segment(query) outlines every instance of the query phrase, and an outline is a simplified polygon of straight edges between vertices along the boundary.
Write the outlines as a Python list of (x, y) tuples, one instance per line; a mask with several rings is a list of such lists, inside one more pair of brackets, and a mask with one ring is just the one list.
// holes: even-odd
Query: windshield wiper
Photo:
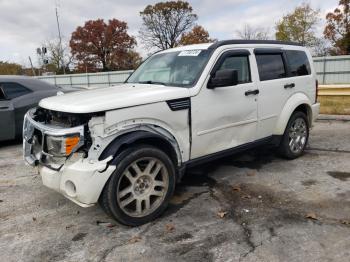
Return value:
[(166, 86), (166, 83), (157, 81), (147, 80), (149, 81), (141, 81), (137, 83), (146, 84), (157, 84)]

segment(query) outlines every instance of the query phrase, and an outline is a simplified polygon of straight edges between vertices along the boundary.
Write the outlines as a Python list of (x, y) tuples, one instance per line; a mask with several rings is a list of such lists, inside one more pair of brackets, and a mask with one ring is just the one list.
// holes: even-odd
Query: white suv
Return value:
[(271, 41), (239, 40), (229, 40), (214, 43), (180, 47), (156, 53), (145, 61), (128, 79), (123, 85), (74, 93), (43, 99), (38, 108), (30, 110), (25, 116), (24, 129), (24, 157), (29, 164), (38, 166), (44, 185), (59, 192), (80, 206), (87, 207), (98, 202), (107, 213), (120, 222), (127, 225), (139, 225), (153, 220), (164, 211), (173, 193), (176, 182), (180, 180), (187, 167), (266, 143), (275, 143), (283, 156), (291, 160), (302, 155), (308, 140), (309, 130), (319, 111), (317, 100), (317, 82), (311, 56), (307, 49), (294, 43)]

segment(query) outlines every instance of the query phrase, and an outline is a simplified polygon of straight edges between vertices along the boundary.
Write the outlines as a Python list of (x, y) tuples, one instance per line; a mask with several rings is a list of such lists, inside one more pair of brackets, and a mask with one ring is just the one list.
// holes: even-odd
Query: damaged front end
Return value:
[(48, 110), (41, 108), (36, 108), (28, 111), (24, 118), (23, 133), (24, 157), (27, 162), (32, 166), (36, 166), (40, 164), (54, 170), (59, 171), (67, 160), (75, 153), (81, 154), (82, 157), (86, 157), (87, 152), (91, 145), (91, 139), (88, 128), (88, 122), (94, 115), (82, 114), (77, 114), (65, 113)]
[(106, 165), (112, 159), (109, 158), (99, 161), (95, 156), (89, 157), (89, 151), (93, 143), (91, 136), (89, 124), (90, 120), (102, 119), (105, 113), (77, 114), (53, 111), (42, 108), (35, 108), (28, 111), (24, 118), (23, 133), (23, 149), (24, 159), (32, 166), (38, 166), (42, 179), (44, 185), (61, 193), (79, 205), (84, 207), (92, 205), (96, 203), (105, 183), (115, 168), (115, 166)]

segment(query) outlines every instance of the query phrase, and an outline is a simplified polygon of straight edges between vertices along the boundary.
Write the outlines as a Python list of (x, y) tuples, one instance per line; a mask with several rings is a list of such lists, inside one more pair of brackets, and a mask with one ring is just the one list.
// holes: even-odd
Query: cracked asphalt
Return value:
[(67, 200), (62, 196), (42, 186), (41, 181), (35, 170), (26, 166), (22, 160), (21, 145), (14, 142), (0, 144), (0, 261), (270, 261), (350, 261), (350, 121), (323, 120), (317, 122), (311, 133), (308, 149), (303, 157), (292, 161), (282, 159), (275, 155), (272, 149), (260, 148), (204, 165), (188, 171), (179, 185), (168, 209), (162, 217), (153, 222), (140, 227), (131, 228), (120, 225), (106, 216), (98, 206), (84, 209)]

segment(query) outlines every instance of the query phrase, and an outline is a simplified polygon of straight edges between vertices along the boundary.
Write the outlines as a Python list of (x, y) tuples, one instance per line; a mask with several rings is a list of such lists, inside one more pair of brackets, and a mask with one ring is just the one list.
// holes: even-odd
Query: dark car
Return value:
[(0, 141), (11, 140), (22, 135), (22, 129), (24, 114), (31, 108), (36, 106), (41, 99), (48, 97), (57, 95), (58, 91), (64, 93), (79, 90), (75, 88), (65, 89), (34, 78), (21, 76), (0, 76)]

